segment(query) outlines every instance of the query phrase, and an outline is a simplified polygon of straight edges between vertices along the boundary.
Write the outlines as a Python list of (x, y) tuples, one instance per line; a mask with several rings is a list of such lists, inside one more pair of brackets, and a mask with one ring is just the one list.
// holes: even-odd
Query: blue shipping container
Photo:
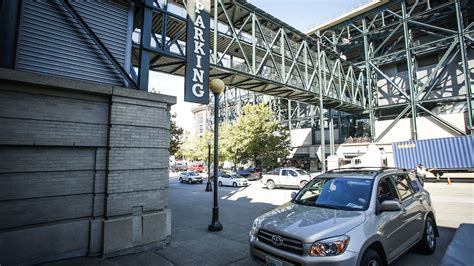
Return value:
[(396, 167), (411, 169), (416, 168), (418, 163), (422, 163), (427, 168), (450, 169), (465, 169), (474, 168), (474, 136), (462, 136), (460, 137), (456, 137), (433, 139), (412, 141), (408, 141), (393, 143), (392, 145)]

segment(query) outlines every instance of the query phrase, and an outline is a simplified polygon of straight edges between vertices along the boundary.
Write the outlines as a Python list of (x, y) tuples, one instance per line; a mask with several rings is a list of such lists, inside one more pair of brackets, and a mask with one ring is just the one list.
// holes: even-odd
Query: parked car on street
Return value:
[(284, 167), (280, 168), (277, 168), (273, 170), (262, 176), (261, 183), (265, 185), (268, 189), (272, 189), (280, 187), (292, 187), (301, 188), (305, 186), (312, 178), (306, 171), (298, 168), (288, 167)]
[(238, 174), (246, 178), (250, 181), (251, 180), (259, 180), (262, 176), (261, 170), (258, 168), (251, 168), (253, 167), (241, 170), (240, 170), (237, 172)]
[(218, 177), (218, 185), (221, 186), (231, 186), (235, 187), (240, 186), (248, 186), (249, 184), (247, 179), (235, 173), (227, 174), (224, 173)]
[(185, 171), (186, 171), (188, 167), (187, 164), (188, 163), (182, 162), (175, 162), (175, 164), (171, 165), (170, 166), (170, 170), (174, 172)]
[(371, 168), (354, 168), (329, 171), (313, 179), (302, 190), (293, 193), (291, 201), (255, 219), (249, 235), (251, 257), (255, 261), (269, 265), (295, 264), (300, 265), (336, 264), (341, 265), (387, 265), (412, 248), (423, 254), (433, 254), (436, 248), (436, 238), (439, 234), (436, 224), (435, 214), (429, 192), (425, 190), (415, 176), (403, 169)]
[(184, 171), (186, 172), (181, 172), (179, 175), (179, 179), (180, 183), (184, 183), (185, 182), (190, 184), (195, 183), (201, 183), (203, 182), (203, 178), (197, 173), (193, 171)]
[[(217, 172), (217, 176), (219, 177), (225, 174), (231, 174), (232, 172), (225, 170), (220, 170)], [(213, 177), (213, 169), (211, 169), (210, 173), (211, 179), (210, 177), (211, 182), (212, 182), (214, 178)]]
[(192, 164), (187, 167), (188, 172), (189, 171), (193, 171), (200, 172), (200, 173), (204, 172), (205, 169), (204, 164)]

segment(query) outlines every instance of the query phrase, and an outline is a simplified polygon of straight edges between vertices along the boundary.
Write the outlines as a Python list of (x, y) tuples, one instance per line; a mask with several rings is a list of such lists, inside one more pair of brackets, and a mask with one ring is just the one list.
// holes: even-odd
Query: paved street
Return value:
[[(249, 258), (248, 243), (248, 233), (255, 217), (275, 207), (288, 201), (292, 192), (297, 190), (281, 189), (270, 190), (263, 188), (259, 181), (251, 181), (251, 186), (243, 188), (219, 187), (220, 220), (224, 228), (221, 232), (212, 233), (207, 231), (207, 226), (211, 221), (213, 192), (205, 192), (205, 184), (179, 184), (175, 173), (170, 179), (169, 187), (170, 205), (172, 212), (172, 228), (171, 245), (165, 249), (118, 257), (109, 259), (85, 258), (76, 259), (50, 264), (51, 266), (76, 265), (108, 265), (113, 266), (132, 265), (257, 265)], [(463, 184), (427, 183), (426, 186), (431, 193), (437, 213), (437, 220), (441, 235), (438, 239), (436, 252), (432, 255), (428, 256), (407, 252), (394, 262), (391, 266), (412, 265), (439, 265), (447, 247), (460, 223), (474, 223), (474, 184)]]
[[(255, 265), (249, 257), (248, 248), (248, 235), (253, 219), (257, 216), (289, 200), (291, 193), (296, 190), (285, 189), (267, 190), (257, 181), (252, 181), (249, 187), (241, 188), (223, 187), (219, 188), (220, 203), (220, 220), (224, 228), (223, 232), (213, 233), (207, 232), (207, 225), (211, 222), (212, 204), (212, 193), (205, 191), (205, 184), (180, 184), (175, 177), (171, 177), (169, 186), (170, 196), (170, 204), (172, 211), (172, 230), (171, 247), (155, 252), (175, 265)], [(448, 185), (444, 183), (427, 183), (427, 187), (431, 192), (436, 209), (439, 228), (441, 236), (438, 240), (438, 247), (436, 253), (430, 256), (425, 256), (410, 252), (406, 253), (391, 265), (438, 265), (459, 224), (463, 223), (474, 223), (474, 184), (456, 184)]]

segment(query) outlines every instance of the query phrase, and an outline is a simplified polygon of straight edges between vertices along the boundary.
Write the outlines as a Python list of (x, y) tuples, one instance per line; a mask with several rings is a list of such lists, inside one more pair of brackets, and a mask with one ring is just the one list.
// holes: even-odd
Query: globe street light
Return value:
[(218, 142), (218, 110), (219, 94), (223, 92), (225, 88), (225, 85), (223, 81), (219, 79), (213, 79), (210, 83), (210, 89), (214, 95), (214, 170), (213, 174), (214, 182), (214, 205), (212, 215), (212, 221), (208, 228), (209, 231), (221, 231), (223, 228), (222, 224), (219, 221), (218, 194)]
[(207, 192), (211, 192), (212, 190), (212, 186), (210, 180), (210, 166), (211, 152), (211, 148), (212, 140), (210, 139), (207, 140), (208, 148), (208, 165), (207, 170), (208, 168), (208, 178), (206, 187), (205, 191)]

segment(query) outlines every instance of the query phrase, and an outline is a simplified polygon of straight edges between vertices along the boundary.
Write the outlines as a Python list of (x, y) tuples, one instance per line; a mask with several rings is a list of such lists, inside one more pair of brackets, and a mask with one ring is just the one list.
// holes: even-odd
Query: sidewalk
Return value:
[(257, 189), (252, 186), (237, 189), (224, 187), (219, 187), (219, 196), (220, 220), (224, 229), (220, 232), (210, 232), (206, 229), (212, 220), (213, 192), (203, 192), (206, 184), (198, 185), (176, 184), (170, 183), (170, 206), (172, 210), (172, 228), (171, 245), (165, 249), (154, 252), (175, 265), (255, 265), (249, 257), (248, 234), (251, 228), (254, 218), (265, 212), (274, 208), (276, 206), (265, 203), (252, 203), (249, 209), (249, 203), (252, 199), (248, 197), (248, 190)]
[[(169, 187), (170, 207), (172, 211), (172, 232), (170, 245), (164, 249), (151, 251), (107, 259), (95, 258), (81, 258), (46, 264), (50, 266), (81, 265), (96, 265), (113, 266), (138, 265), (143, 266), (154, 265), (257, 265), (249, 258), (248, 232), (250, 231), (254, 218), (277, 206), (264, 202), (265, 190), (262, 194), (258, 181), (249, 187), (241, 188), (219, 187), (219, 197), (220, 219), (224, 229), (220, 232), (210, 232), (206, 229), (212, 220), (213, 192), (204, 192), (206, 184), (181, 184), (171, 177)], [(291, 191), (284, 191), (278, 202), (285, 202)]]

